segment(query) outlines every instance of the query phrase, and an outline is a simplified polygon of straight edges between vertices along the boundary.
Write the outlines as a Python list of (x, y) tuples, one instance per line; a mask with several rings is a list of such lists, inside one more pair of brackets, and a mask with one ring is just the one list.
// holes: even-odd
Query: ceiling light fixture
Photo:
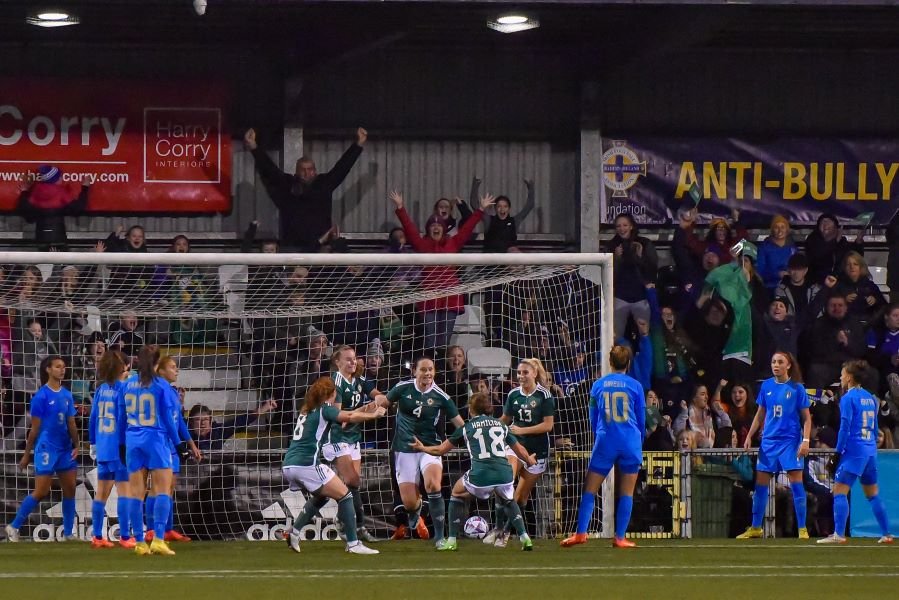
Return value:
[(55, 27), (61, 27), (75, 25), (80, 22), (78, 17), (65, 12), (54, 10), (45, 10), (45, 11), (31, 15), (26, 18), (26, 23), (37, 26), (50, 28)]
[(513, 14), (504, 14), (499, 16), (494, 20), (488, 20), (487, 25), (490, 28), (503, 33), (513, 33), (538, 28), (540, 25), (539, 20), (527, 16), (522, 14), (515, 13)]

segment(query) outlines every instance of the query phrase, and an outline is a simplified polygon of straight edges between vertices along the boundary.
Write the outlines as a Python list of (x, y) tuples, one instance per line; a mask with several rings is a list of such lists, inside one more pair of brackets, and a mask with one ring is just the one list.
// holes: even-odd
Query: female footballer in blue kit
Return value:
[(840, 400), (841, 421), (836, 448), (838, 462), (833, 490), (835, 531), (831, 536), (818, 540), (818, 544), (846, 544), (845, 532), (849, 511), (848, 492), (858, 478), (882, 532), (878, 544), (892, 544), (895, 538), (890, 534), (888, 516), (884, 505), (878, 494), (876, 446), (879, 401), (860, 385), (869, 369), (865, 361), (847, 361), (843, 366), (840, 380), (844, 393)]
[(792, 492), (799, 539), (809, 539), (806, 523), (807, 508), (803, 477), (803, 459), (808, 454), (811, 428), (810, 402), (801, 379), (798, 364), (791, 353), (779, 351), (773, 354), (771, 360), (772, 377), (763, 382), (757, 397), (758, 409), (743, 446), (748, 450), (757, 431), (762, 427), (762, 438), (756, 470), (757, 474), (755, 489), (752, 502), (752, 525), (736, 539), (763, 538), (762, 525), (772, 477), (782, 470), (787, 472)]
[(91, 456), (98, 463), (97, 487), (92, 505), (92, 548), (114, 547), (113, 543), (103, 538), (102, 527), (106, 504), (114, 485), (118, 494), (117, 509), (120, 531), (120, 546), (133, 549), (136, 543), (131, 536), (129, 514), (130, 510), (129, 475), (125, 466), (121, 461), (119, 447), (120, 429), (126, 424), (117, 420), (120, 404), (123, 400), (124, 381), (130, 373), (130, 368), (121, 351), (110, 350), (104, 353), (98, 365), (98, 380), (102, 382), (95, 393), (92, 401), (89, 428)]
[(590, 410), (590, 424), (596, 436), (578, 512), (577, 532), (561, 542), (563, 548), (586, 543), (588, 526), (594, 512), (595, 496), (612, 468), (617, 465), (621, 474), (620, 494), (615, 513), (615, 538), (612, 546), (620, 548), (633, 548), (636, 544), (624, 538), (633, 508), (633, 492), (642, 463), (642, 444), (645, 431), (645, 401), (644, 390), (639, 382), (625, 374), (632, 358), (631, 350), (624, 346), (614, 346), (611, 351), (609, 359), (612, 373), (596, 381), (591, 389)]
[(8, 542), (16, 542), (20, 540), (19, 530), (32, 512), (50, 491), (53, 475), (59, 479), (63, 494), (62, 508), (63, 516), (63, 533), (65, 542), (78, 540), (74, 534), (76, 477), (78, 447), (80, 442), (74, 418), (75, 412), (74, 401), (70, 391), (62, 385), (66, 368), (64, 360), (58, 356), (50, 356), (41, 361), (39, 369), (42, 386), (32, 397), (30, 412), (32, 425), (27, 438), (23, 457), (18, 465), (24, 470), (32, 460), (32, 449), (34, 449), (35, 481), (34, 491), (24, 499), (12, 523), (6, 526), (6, 534)]
[(138, 376), (126, 381), (124, 391), (126, 428), (125, 437), (126, 461), (132, 490), (143, 490), (147, 471), (152, 475), (151, 495), (155, 497), (154, 513), (151, 517), (156, 535), (149, 546), (144, 540), (143, 528), (139, 524), (143, 523), (143, 501), (138, 498), (132, 499), (131, 519), (136, 539), (135, 552), (140, 555), (153, 554), (174, 555), (164, 540), (165, 528), (171, 506), (172, 456), (170, 443), (176, 446), (181, 443), (178, 428), (172, 416), (177, 407), (171, 406), (170, 398), (156, 379), (155, 369), (159, 356), (158, 350), (144, 346), (138, 353)]

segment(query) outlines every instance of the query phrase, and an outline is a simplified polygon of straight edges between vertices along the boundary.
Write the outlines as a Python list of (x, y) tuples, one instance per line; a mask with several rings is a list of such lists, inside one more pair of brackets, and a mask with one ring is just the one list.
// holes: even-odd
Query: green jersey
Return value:
[[(542, 424), (545, 417), (554, 416), (555, 410), (555, 400), (547, 389), (538, 385), (532, 394), (528, 395), (519, 386), (510, 391), (503, 409), (503, 415), (511, 418), (514, 425), (521, 427), (529, 427)], [(549, 433), (530, 435), (520, 435), (519, 440), (522, 445), (539, 460), (548, 458), (549, 444)]]
[(482, 487), (505, 484), (513, 481), (512, 468), (506, 455), (505, 446), (514, 444), (518, 441), (503, 422), (490, 416), (480, 415), (468, 420), (463, 427), (456, 430), (448, 439), (457, 446), (465, 443), (471, 458), (471, 467), (467, 477), (474, 486)]
[(336, 405), (324, 404), (309, 413), (301, 413), (298, 418), (293, 433), (292, 440), (283, 460), (283, 466), (317, 466), (320, 462), (321, 447), (325, 443), (328, 431), (332, 424), (336, 424), (340, 410)]
[(396, 384), (387, 395), (389, 402), (397, 404), (396, 426), (392, 444), (393, 452), (415, 452), (410, 447), (415, 436), (426, 446), (439, 445), (441, 441), (438, 435), (437, 426), (441, 418), (453, 419), (459, 414), (454, 403), (446, 393), (435, 384), (425, 391), (419, 391), (414, 379)]
[[(332, 378), (337, 389), (336, 400), (341, 410), (350, 411), (355, 410), (364, 404), (363, 379), (357, 378), (348, 381), (341, 373), (335, 372)], [(329, 437), (326, 443), (343, 443), (354, 444), (360, 442), (362, 430), (362, 425), (358, 423), (330, 428)]]

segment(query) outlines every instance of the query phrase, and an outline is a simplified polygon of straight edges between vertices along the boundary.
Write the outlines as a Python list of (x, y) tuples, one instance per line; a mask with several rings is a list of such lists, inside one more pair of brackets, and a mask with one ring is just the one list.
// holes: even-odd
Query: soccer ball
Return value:
[(484, 538), (489, 529), (488, 524), (485, 519), (479, 516), (471, 516), (466, 522), (464, 526), (464, 532), (467, 537), (479, 539)]

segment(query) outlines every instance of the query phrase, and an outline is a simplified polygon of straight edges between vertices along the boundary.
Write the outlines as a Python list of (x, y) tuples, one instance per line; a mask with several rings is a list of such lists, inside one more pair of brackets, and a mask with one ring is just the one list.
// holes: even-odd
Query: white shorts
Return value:
[(525, 462), (519, 459), (521, 466), (527, 470), (531, 474), (535, 475), (539, 475), (545, 472), (547, 463), (547, 459), (537, 459), (536, 464), (532, 466), (528, 466)]
[(517, 456), (510, 446), (506, 445), (505, 448), (505, 455), (508, 457), (516, 458), (517, 460)]
[(325, 460), (332, 463), (336, 458), (343, 456), (350, 456), (352, 460), (361, 460), (360, 444), (357, 442), (352, 444), (348, 443), (342, 443), (324, 444), (322, 447), (322, 454)]
[(314, 493), (336, 476), (335, 473), (326, 465), (321, 464), (314, 466), (286, 466), (282, 468), (282, 474), (287, 481), (291, 491), (298, 491), (301, 487), (310, 493)]
[(442, 462), (440, 458), (421, 452), (406, 453), (394, 451), (396, 480), (398, 484), (406, 483), (419, 484), (421, 480), (421, 476), (430, 466), (435, 465), (442, 469)]
[(472, 495), (479, 499), (487, 499), (494, 493), (500, 498), (506, 500), (512, 500), (514, 491), (512, 482), (489, 486), (479, 487), (471, 483), (469, 479), (469, 471), (464, 474), (462, 479), (465, 489)]

